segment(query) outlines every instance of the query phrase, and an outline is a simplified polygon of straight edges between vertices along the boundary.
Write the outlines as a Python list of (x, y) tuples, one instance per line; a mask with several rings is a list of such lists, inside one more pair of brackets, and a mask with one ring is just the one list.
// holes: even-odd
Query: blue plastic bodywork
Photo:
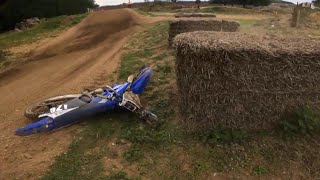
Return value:
[(140, 73), (138, 77), (132, 82), (130, 89), (134, 94), (140, 94), (144, 91), (146, 87), (148, 82), (152, 76), (153, 72), (152, 72), (151, 68), (144, 68)]
[[(117, 92), (117, 96), (112, 100), (103, 99), (98, 97), (93, 98), (90, 102), (80, 106), (60, 115), (58, 115), (53, 118), (48, 116), (44, 117), (38, 121), (21, 128), (18, 128), (15, 133), (16, 135), (23, 136), (44, 132), (49, 132), (53, 130), (68, 126), (78, 122), (96, 114), (104, 112), (111, 111), (117, 108), (120, 108), (119, 104), (121, 103), (122, 99), (122, 95), (127, 91), (129, 87), (132, 92), (136, 94), (141, 94), (145, 90), (146, 86), (152, 75), (152, 71), (150, 67), (145, 67), (141, 72), (135, 79), (132, 83), (128, 82), (119, 85), (115, 84), (111, 87)], [(108, 90), (102, 95), (108, 97), (112, 97), (113, 92), (112, 90)]]

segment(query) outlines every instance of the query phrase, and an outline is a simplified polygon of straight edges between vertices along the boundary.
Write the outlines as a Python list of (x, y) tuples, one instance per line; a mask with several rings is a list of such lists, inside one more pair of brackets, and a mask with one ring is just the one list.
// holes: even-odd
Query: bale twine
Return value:
[(180, 97), (179, 106), (183, 122), (190, 130), (194, 130), (218, 127), (231, 128), (238, 128), (248, 130), (268, 129), (274, 128), (285, 113), (294, 111), (302, 107), (308, 107), (319, 110), (320, 106), (320, 42), (301, 39), (271, 39), (237, 33), (213, 32), (194, 32), (179, 34), (173, 42), (177, 53), (176, 64), (177, 83)]
[(177, 13), (176, 15), (175, 13), (175, 18), (184, 18), (199, 17), (209, 17), (213, 18), (217, 16), (211, 13)]
[(174, 38), (177, 34), (188, 32), (199, 31), (222, 31), (233, 32), (238, 30), (240, 26), (241, 25), (237, 22), (233, 21), (220, 20), (215, 18), (180, 18), (178, 19), (170, 22), (169, 35), (169, 46), (171, 46)]

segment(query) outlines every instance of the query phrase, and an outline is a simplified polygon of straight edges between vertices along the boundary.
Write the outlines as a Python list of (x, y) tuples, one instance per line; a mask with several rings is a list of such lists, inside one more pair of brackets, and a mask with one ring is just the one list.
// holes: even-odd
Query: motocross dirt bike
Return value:
[(32, 119), (36, 118), (41, 119), (24, 127), (16, 129), (15, 135), (25, 136), (37, 133), (48, 132), (71, 125), (96, 114), (104, 112), (111, 111), (118, 109), (125, 109), (137, 114), (143, 120), (150, 124), (158, 122), (157, 116), (147, 110), (142, 106), (138, 95), (144, 91), (152, 75), (152, 71), (150, 67), (144, 66), (137, 74), (129, 76), (127, 82), (120, 84), (115, 84), (112, 86), (107, 86), (91, 91), (86, 91), (81, 94), (74, 94), (50, 98), (42, 101), (27, 109), (25, 113), (25, 116)]

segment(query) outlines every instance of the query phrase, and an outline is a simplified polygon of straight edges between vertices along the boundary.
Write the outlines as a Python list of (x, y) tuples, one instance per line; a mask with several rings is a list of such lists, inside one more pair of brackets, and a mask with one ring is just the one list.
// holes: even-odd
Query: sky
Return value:
[[(108, 5), (116, 5), (124, 3), (126, 3), (129, 1), (127, 0), (95, 0), (95, 2), (101, 6)], [(286, 0), (287, 1), (294, 2), (292, 3), (297, 3), (297, 1), (300, 3), (303, 2), (310, 2), (313, 0)], [(132, 4), (134, 2), (144, 2), (144, 0), (131, 0)], [(193, 0), (189, 0), (191, 1)]]

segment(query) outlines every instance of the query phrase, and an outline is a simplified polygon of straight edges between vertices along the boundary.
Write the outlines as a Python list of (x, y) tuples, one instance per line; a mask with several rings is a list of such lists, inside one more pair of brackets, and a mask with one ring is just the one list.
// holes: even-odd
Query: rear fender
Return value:
[(21, 128), (18, 128), (15, 133), (16, 135), (21, 136), (25, 136), (37, 133), (48, 132), (54, 129), (55, 127), (55, 125), (53, 119), (49, 117), (46, 117), (42, 119), (34, 123), (33, 123)]

